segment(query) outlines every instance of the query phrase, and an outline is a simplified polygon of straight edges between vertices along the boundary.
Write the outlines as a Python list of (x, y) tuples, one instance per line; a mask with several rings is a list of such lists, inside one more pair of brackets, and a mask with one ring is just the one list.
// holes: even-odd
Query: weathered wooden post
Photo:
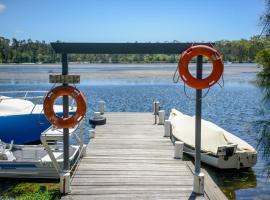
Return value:
[(89, 132), (89, 137), (90, 139), (95, 138), (95, 129), (90, 129)]
[(171, 121), (169, 120), (165, 120), (164, 127), (164, 137), (170, 137), (171, 133)]
[(159, 122), (158, 124), (160, 125), (164, 125), (165, 119), (165, 111), (164, 110), (160, 110), (159, 112), (158, 110)]
[(99, 118), (101, 116), (101, 112), (94, 112), (94, 118)]
[(98, 104), (98, 112), (99, 110), (100, 114), (104, 114), (105, 112), (106, 104), (105, 106), (105, 101), (99, 101)]
[(184, 142), (178, 141), (176, 141), (175, 144), (174, 158), (177, 159), (182, 159), (183, 158), (183, 154)]

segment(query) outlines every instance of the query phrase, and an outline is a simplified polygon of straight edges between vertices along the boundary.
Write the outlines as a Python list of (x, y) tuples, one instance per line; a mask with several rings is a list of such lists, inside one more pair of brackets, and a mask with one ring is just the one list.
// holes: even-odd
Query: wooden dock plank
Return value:
[(179, 199), (227, 199), (208, 175), (206, 176), (205, 193), (203, 196), (197, 196), (192, 192), (193, 186), (193, 180), (192, 163), (181, 160), (173, 159), (174, 148), (169, 139), (163, 137), (164, 127), (159, 125), (153, 125), (154, 121), (154, 116), (150, 113), (130, 113), (106, 113), (107, 121), (107, 125), (96, 127), (96, 137), (90, 141), (86, 148), (87, 153), (80, 163), (72, 178), (71, 187), (72, 193), (61, 198), (64, 199), (98, 199), (106, 200), (117, 199)]

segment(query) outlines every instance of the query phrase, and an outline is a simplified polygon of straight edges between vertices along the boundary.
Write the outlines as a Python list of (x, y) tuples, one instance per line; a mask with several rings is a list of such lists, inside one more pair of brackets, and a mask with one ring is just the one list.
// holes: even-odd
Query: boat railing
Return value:
[[(13, 97), (12, 95), (12, 97), (8, 96), (9, 98), (7, 99), (15, 99), (13, 98), (20, 99), (25, 99), (23, 100), (30, 99), (40, 99), (44, 98), (44, 95), (40, 96), (29, 96), (29, 94), (39, 93), (43, 93), (45, 94), (49, 91), (2, 91), (1, 90), (0, 95), (8, 94), (6, 95), (11, 95), (22, 94), (21, 96), (17, 96)], [(6, 101), (6, 98), (2, 98), (0, 99), (5, 99)]]
[[(55, 147), (54, 142), (59, 142), (63, 141), (63, 130), (58, 128), (53, 128), (55, 127), (51, 126), (42, 133), (40, 138), (41, 142), (48, 154), (58, 174), (60, 175), (63, 171), (60, 166), (60, 165), (54, 155), (53, 152), (55, 150), (54, 145)], [(73, 171), (74, 166), (75, 166), (78, 161), (83, 155), (85, 152), (86, 145), (84, 145), (83, 140), (83, 135), (84, 133), (86, 120), (84, 118), (79, 124), (74, 127), (70, 129), (69, 137), (71, 138), (75, 138), (76, 141), (79, 146), (79, 155), (76, 160), (70, 171)], [(56, 149), (60, 150), (59, 148)]]

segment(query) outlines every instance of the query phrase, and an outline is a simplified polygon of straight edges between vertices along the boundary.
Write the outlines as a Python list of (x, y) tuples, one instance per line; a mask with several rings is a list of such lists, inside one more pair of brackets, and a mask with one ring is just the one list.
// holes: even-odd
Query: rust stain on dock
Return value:
[(192, 199), (216, 199), (218, 200), (227, 199), (205, 170), (205, 192), (203, 196), (197, 196), (192, 193), (193, 185), (193, 175), (192, 170), (195, 166), (189, 161), (174, 159), (174, 148), (169, 138), (164, 138), (164, 127), (161, 125), (153, 125), (154, 121), (154, 116), (150, 113), (136, 113), (121, 112), (117, 113), (106, 113), (107, 125), (96, 127), (96, 132), (95, 137), (87, 144), (86, 155), (81, 161), (72, 178), (71, 187), (71, 193), (61, 198), (64, 199), (78, 199), (82, 200), (87, 199), (107, 200), (118, 199)]

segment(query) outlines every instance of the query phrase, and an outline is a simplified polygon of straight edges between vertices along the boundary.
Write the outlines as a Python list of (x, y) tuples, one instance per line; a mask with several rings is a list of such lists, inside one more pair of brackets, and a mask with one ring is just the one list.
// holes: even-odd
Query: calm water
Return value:
[[(225, 75), (225, 87), (214, 86), (203, 100), (203, 118), (213, 122), (243, 139), (255, 147), (257, 146), (258, 133), (253, 128), (253, 123), (257, 120), (262, 119), (261, 111), (268, 108), (262, 102), (263, 92), (252, 83), (255, 79), (255, 73), (244, 73), (236, 75)], [(184, 113), (194, 115), (195, 102), (187, 97), (181, 83), (176, 84), (172, 84), (170, 79), (157, 83), (152, 84), (151, 80), (145, 80), (140, 82), (136, 82), (129, 80), (120, 80), (122, 81), (112, 80), (107, 82), (93, 81), (83, 81), (79, 88), (83, 90), (87, 96), (89, 105), (88, 117), (93, 111), (97, 110), (97, 101), (102, 100), (106, 101), (107, 111), (119, 111), (123, 112), (128, 111), (152, 112), (152, 102), (156, 99), (160, 101), (163, 109), (165, 109), (168, 115), (171, 108), (176, 108)], [(269, 164), (269, 159), (263, 157), (262, 151), (258, 151), (258, 163), (251, 169), (242, 171), (232, 170), (222, 171), (207, 167), (208, 170), (214, 179), (221, 187), (228, 197), (234, 199), (270, 199), (270, 183), (267, 177)], [(4, 82), (0, 84), (0, 91), (21, 90), (47, 90), (53, 85), (41, 83), (21, 83), (16, 82)], [(187, 89), (187, 95), (194, 97), (194, 91)], [(86, 142), (89, 139), (85, 138)]]

